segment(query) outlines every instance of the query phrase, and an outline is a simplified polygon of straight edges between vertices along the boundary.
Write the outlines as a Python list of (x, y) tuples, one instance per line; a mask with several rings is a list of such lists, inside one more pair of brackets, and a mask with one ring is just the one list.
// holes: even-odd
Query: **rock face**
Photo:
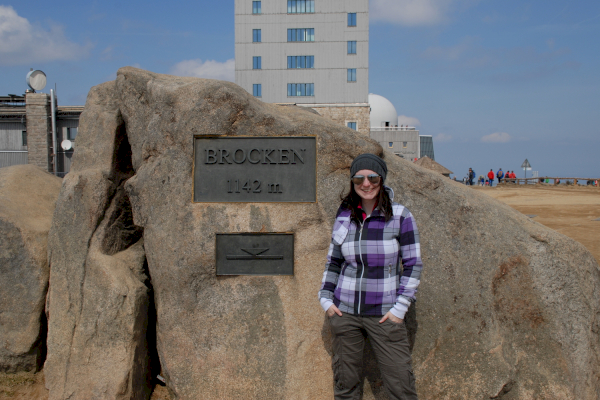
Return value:
[[(117, 80), (91, 89), (81, 122), (73, 167), (63, 185), (49, 238), (51, 261), (48, 354), (45, 372), (51, 399), (118, 398), (144, 398), (153, 345), (153, 298), (156, 310), (156, 350), (169, 390), (179, 399), (332, 399), (331, 361), (328, 326), (316, 298), (340, 193), (348, 188), (349, 163), (361, 152), (384, 153), (378, 143), (303, 109), (262, 103), (232, 83), (161, 75), (127, 67), (118, 71)], [(598, 378), (600, 275), (597, 263), (581, 245), (538, 224), (492, 198), (384, 152), (389, 170), (387, 184), (396, 191), (396, 200), (411, 209), (420, 228), (425, 267), (416, 310), (414, 364), (420, 399), (499, 398), (595, 399), (600, 389)], [(317, 136), (317, 203), (192, 203), (193, 135), (254, 136)], [(292, 232), (296, 235), (294, 276), (215, 276), (215, 234), (230, 232)], [(385, 399), (376, 369), (368, 368), (364, 399)], [(414, 335), (415, 321), (408, 326)]]
[(78, 161), (64, 179), (48, 240), (51, 269), (51, 281), (47, 305), (49, 317), (48, 357), (44, 369), (47, 387), (50, 391), (50, 399), (144, 399), (149, 397), (151, 368), (149, 349), (154, 349), (154, 322), (148, 330), (148, 315), (154, 314), (148, 279), (141, 228), (133, 223), (129, 199), (124, 189), (125, 182), (132, 176), (131, 151), (122, 127), (121, 114), (115, 105), (116, 95), (107, 85), (92, 91), (87, 102), (97, 105), (84, 110), (79, 125), (86, 134), (78, 138)]
[(48, 285), (49, 271), (47, 259), (47, 235), (49, 231), (56, 200), (60, 191), (61, 179), (47, 173), (31, 164), (0, 168), (0, 368), (0, 372), (33, 371), (41, 367), (45, 356), (46, 320), (44, 313), (44, 306)]

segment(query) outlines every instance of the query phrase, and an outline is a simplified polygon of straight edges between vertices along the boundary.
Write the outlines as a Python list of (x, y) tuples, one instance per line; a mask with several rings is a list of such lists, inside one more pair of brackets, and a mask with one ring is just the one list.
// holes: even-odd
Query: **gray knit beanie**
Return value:
[(354, 159), (351, 165), (350, 170), (351, 177), (355, 175), (359, 171), (364, 169), (371, 170), (380, 175), (383, 181), (385, 181), (387, 173), (387, 166), (384, 160), (377, 156), (373, 154), (366, 153), (358, 156)]

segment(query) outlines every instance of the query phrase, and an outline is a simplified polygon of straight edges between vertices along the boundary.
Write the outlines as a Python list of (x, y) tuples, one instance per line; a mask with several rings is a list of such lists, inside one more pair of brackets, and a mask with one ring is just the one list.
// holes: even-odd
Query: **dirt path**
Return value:
[(526, 215), (535, 215), (534, 220), (567, 236), (582, 243), (593, 255), (600, 265), (600, 188), (579, 186), (523, 185), (518, 186), (512, 185), (502, 185), (498, 187), (473, 187), (503, 202)]

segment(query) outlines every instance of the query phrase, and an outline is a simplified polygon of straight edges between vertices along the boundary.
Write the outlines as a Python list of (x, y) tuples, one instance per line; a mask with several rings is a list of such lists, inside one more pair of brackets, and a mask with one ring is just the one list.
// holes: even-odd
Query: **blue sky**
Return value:
[[(424, 134), (434, 136), (436, 160), (453, 171), (460, 179), (471, 166), (480, 174), (500, 168), (513, 170), (522, 178), (521, 164), (526, 157), (540, 176), (600, 177), (600, 2), (596, 0), (564, 1), (550, 0), (520, 1), (448, 0), (370, 0), (370, 91), (388, 98), (396, 106), (401, 123), (416, 126)], [(233, 1), (158, 2), (150, 1), (27, 2), (0, 1), (0, 95), (23, 93), (26, 88), (25, 77), (30, 68), (43, 70), (48, 76), (47, 91), (56, 84), (60, 105), (82, 105), (90, 87), (115, 78), (117, 69), (129, 65), (161, 73), (234, 80), (234, 22)]]

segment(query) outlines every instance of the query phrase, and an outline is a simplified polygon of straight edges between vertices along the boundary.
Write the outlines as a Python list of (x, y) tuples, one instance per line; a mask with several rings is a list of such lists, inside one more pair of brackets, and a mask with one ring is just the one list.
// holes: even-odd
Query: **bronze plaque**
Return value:
[(236, 234), (216, 234), (216, 275), (294, 275), (294, 233), (238, 233)]
[(193, 202), (316, 202), (316, 137), (230, 137), (194, 136)]

